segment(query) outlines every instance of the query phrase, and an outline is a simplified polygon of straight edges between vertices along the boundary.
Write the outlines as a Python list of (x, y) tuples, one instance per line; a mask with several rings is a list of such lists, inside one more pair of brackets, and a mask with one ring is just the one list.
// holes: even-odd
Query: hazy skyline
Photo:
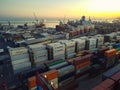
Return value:
[(34, 18), (34, 14), (32, 13), (35, 13), (38, 18), (40, 17), (45, 18), (49, 17), (52, 18), (61, 17), (61, 18), (65, 16), (65, 17), (70, 18), (79, 17), (83, 15), (87, 16), (96, 17), (116, 17), (120, 16), (120, 0), (0, 0), (0, 17), (21, 17)]

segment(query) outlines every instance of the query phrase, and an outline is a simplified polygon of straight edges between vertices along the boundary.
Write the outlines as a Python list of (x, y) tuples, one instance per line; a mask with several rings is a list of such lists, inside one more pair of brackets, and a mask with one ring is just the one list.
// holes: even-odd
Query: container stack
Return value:
[(66, 40), (59, 40), (61, 41), (57, 41), (59, 42), (63, 45), (65, 45), (65, 58), (68, 59), (73, 58), (74, 57), (76, 53), (75, 52), (75, 42)]
[(76, 50), (75, 48), (76, 53), (85, 49), (85, 40), (79, 39), (81, 38), (75, 38), (77, 39), (72, 39), (72, 42), (73, 40), (76, 44), (75, 47), (76, 45)]
[(50, 69), (56, 69), (58, 72), (58, 79), (59, 85), (60, 87), (64, 86), (74, 80), (75, 72), (74, 66), (70, 64), (64, 60), (52, 60), (54, 61), (49, 61), (44, 64)]
[(104, 36), (100, 35), (96, 35), (95, 37), (97, 40), (97, 42), (96, 47), (99, 48), (100, 48), (100, 45), (101, 47), (104, 43)]
[(82, 57), (78, 57), (74, 59), (74, 64), (76, 73), (76, 77), (80, 77), (78, 76), (81, 75), (81, 74), (86, 72), (87, 70), (88, 72), (88, 68), (89, 69), (91, 64), (91, 60), (92, 54), (87, 54), (89, 55), (86, 55)]
[(37, 88), (36, 77), (34, 76), (29, 78), (28, 79), (28, 86), (29, 90), (36, 90)]
[(62, 67), (56, 70), (58, 70), (58, 77), (59, 79), (58, 78), (59, 86), (60, 87), (65, 86), (66, 85), (73, 81), (75, 78), (75, 69), (73, 65), (69, 65)]
[(113, 41), (111, 40), (115, 38), (117, 34), (115, 33), (109, 33), (111, 34), (106, 34), (104, 37), (104, 41), (107, 42)]
[(58, 60), (52, 60), (45, 62), (45, 66), (46, 66), (48, 70), (56, 69), (64, 66), (68, 65), (68, 62), (64, 61), (66, 60), (60, 59)]
[(36, 44), (32, 45), (29, 45), (30, 58), (33, 65), (34, 66), (35, 65), (37, 67), (42, 66), (40, 65), (44, 65), (43, 64), (47, 59), (48, 61), (48, 52), (46, 46), (41, 44)]
[(96, 48), (96, 44), (97, 40), (96, 38), (89, 38), (86, 42), (86, 50), (92, 50)]
[(65, 59), (65, 46), (63, 44), (57, 43), (52, 43), (47, 45), (48, 50), (49, 60), (55, 59), (53, 60), (58, 59)]
[(57, 90), (58, 88), (58, 71), (56, 70), (51, 70), (49, 71), (48, 71), (42, 74), (42, 75), (46, 80), (52, 87), (54, 90)]
[(24, 47), (19, 47), (17, 48), (9, 48), (10, 58), (11, 56), (12, 65), (14, 72), (14, 73), (18, 73), (23, 71), (26, 70), (31, 69), (31, 64), (28, 52), (28, 49)]
[(117, 53), (116, 49), (113, 49), (105, 51), (106, 63), (106, 68), (108, 68), (114, 65), (115, 64), (116, 56), (116, 51)]

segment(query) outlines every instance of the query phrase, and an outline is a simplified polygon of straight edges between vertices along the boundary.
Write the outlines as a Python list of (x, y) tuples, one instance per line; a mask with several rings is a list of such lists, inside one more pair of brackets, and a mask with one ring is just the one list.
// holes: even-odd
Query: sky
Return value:
[(93, 17), (119, 17), (120, 15), (120, 0), (0, 0), (0, 18), (5, 17), (21, 17), (34, 18), (36, 15), (37, 19), (38, 17), (47, 18), (58, 18), (62, 17), (71, 18), (77, 18), (82, 16), (83, 15)]

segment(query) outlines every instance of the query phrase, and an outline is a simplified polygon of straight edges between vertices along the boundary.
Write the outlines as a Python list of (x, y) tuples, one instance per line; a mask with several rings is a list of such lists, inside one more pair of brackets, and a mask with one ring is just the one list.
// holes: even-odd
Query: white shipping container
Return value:
[(73, 39), (73, 41), (75, 41), (77, 46), (77, 48), (76, 46), (77, 51), (84, 50), (85, 48), (85, 40), (79, 39), (81, 38), (76, 38), (78, 39)]
[(68, 48), (70, 49), (66, 49), (66, 52), (70, 53), (68, 52), (72, 53), (70, 52), (75, 52), (75, 48)]
[(11, 56), (11, 59), (12, 61), (21, 59), (28, 58), (29, 58), (29, 54), (27, 53), (23, 54), (22, 54)]
[(34, 62), (40, 61), (44, 61), (48, 60), (48, 57), (42, 57), (34, 59)]
[(39, 62), (43, 62), (47, 61), (47, 58), (40, 58), (42, 59), (38, 59), (34, 61), (35, 63)]
[(63, 54), (64, 56), (65, 52), (66, 51), (61, 51), (57, 52), (53, 52), (53, 55), (58, 55)]
[(12, 65), (19, 64), (19, 63), (23, 63), (30, 62), (29, 58), (23, 58), (25, 59), (21, 59), (12, 61)]
[(23, 54), (28, 52), (27, 48), (21, 47), (17, 47), (19, 48), (9, 48), (9, 50), (10, 56), (19, 55), (19, 54)]
[(53, 52), (65, 51), (65, 48), (61, 48), (57, 49), (53, 48)]
[(98, 47), (104, 44), (104, 37), (103, 38), (102, 36), (97, 38), (98, 40), (97, 47)]
[(96, 38), (90, 38), (89, 41), (89, 49), (93, 49), (96, 48)]
[(13, 70), (17, 70), (22, 69), (29, 67), (31, 67), (31, 63), (29, 62), (23, 62), (25, 63), (21, 63), (13, 65)]
[(116, 36), (116, 39), (119, 40), (120, 40), (120, 36)]
[(34, 55), (42, 54), (40, 55), (44, 54), (48, 54), (48, 51), (46, 50), (40, 50), (42, 51), (38, 51), (34, 52)]
[(48, 53), (47, 52), (45, 53), (40, 53), (34, 54), (34, 59), (35, 61), (38, 57), (38, 59), (42, 57), (48, 57)]
[(50, 43), (52, 44), (48, 44), (47, 47), (50, 48), (54, 48), (52, 47), (57, 48), (63, 48), (65, 46), (59, 43)]
[(36, 52), (37, 51), (42, 50), (46, 50), (46, 45), (39, 44), (35, 44), (33, 45), (29, 45), (29, 48), (33, 50), (32, 51)]

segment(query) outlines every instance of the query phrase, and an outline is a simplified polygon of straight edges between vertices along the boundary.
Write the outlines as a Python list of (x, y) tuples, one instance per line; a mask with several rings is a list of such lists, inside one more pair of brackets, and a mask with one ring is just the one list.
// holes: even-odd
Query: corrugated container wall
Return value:
[(48, 52), (46, 46), (46, 45), (39, 44), (35, 44), (33, 45), (29, 45), (29, 49), (30, 57), (32, 64), (36, 66), (37, 67), (41, 65), (43, 65), (43, 64), (47, 59), (48, 61)]
[(9, 48), (9, 51), (12, 63), (12, 68), (13, 66), (14, 73), (18, 73), (22, 71), (27, 70), (31, 68), (31, 64), (28, 52), (28, 49), (24, 47), (19, 47), (17, 48)]
[(52, 43), (47, 45), (48, 50), (49, 60), (55, 59), (53, 60), (58, 59), (65, 59), (65, 46), (63, 44), (57, 43)]
[(75, 52), (75, 42), (74, 42), (67, 40), (59, 40), (61, 41), (57, 41), (60, 43), (64, 45), (65, 45), (65, 55), (66, 59), (73, 58), (74, 57), (76, 53)]

